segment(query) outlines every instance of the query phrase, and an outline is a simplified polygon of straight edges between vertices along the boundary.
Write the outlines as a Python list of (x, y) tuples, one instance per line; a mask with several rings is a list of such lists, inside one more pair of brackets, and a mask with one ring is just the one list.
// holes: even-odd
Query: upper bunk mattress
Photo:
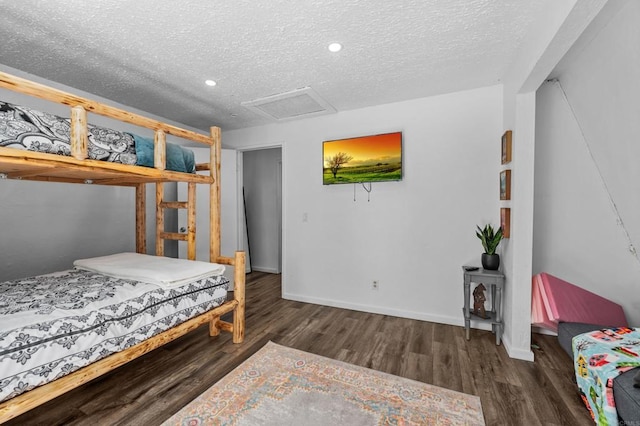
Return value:
[[(71, 126), (70, 119), (50, 114), (26, 107), (0, 101), (0, 147), (6, 147), (52, 154), (71, 156), (71, 146), (70, 142)], [(129, 165), (136, 165), (150, 167), (154, 167), (154, 140), (138, 135), (88, 124), (88, 159), (100, 160)], [(165, 146), (165, 158), (167, 170), (189, 173), (195, 173), (195, 160), (193, 151), (178, 145), (167, 142)]]
[[(29, 108), (0, 101), (0, 146), (47, 153), (70, 156), (71, 152), (70, 145), (71, 124), (69, 119), (46, 113)], [(134, 137), (130, 134), (88, 124), (88, 154), (90, 159), (114, 162), (131, 165), (135, 165), (137, 161)]]
[(113, 277), (86, 270), (71, 270), (56, 273), (0, 283), (0, 401), (14, 397), (39, 385), (52, 381), (100, 359), (135, 345), (151, 337), (221, 305), (226, 299), (228, 281), (222, 274), (203, 277), (178, 287), (170, 287)]

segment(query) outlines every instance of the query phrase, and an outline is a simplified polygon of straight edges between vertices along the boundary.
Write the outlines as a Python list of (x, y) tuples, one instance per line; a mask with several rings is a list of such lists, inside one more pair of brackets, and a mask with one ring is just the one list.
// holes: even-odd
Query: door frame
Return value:
[(281, 193), (280, 220), (280, 255), (281, 257), (280, 268), (282, 288), (282, 293), (285, 294), (286, 282), (285, 278), (287, 269), (286, 262), (287, 258), (286, 241), (286, 215), (287, 197), (286, 184), (287, 180), (286, 165), (286, 146), (282, 141), (269, 143), (258, 144), (232, 148), (237, 150), (237, 192), (238, 207), (236, 210), (238, 215), (237, 219), (238, 223), (238, 250), (246, 250), (245, 244), (246, 240), (244, 234), (243, 227), (244, 216), (242, 192), (243, 184), (244, 152), (276, 148), (281, 148), (281, 170), (280, 189)]

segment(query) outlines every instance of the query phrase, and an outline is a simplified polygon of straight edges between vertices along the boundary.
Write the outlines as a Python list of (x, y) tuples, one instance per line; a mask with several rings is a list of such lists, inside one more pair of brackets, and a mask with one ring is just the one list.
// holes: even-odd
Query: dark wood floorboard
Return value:
[(580, 400), (574, 383), (571, 362), (554, 337), (534, 334), (536, 361), (532, 363), (509, 358), (503, 346), (495, 346), (495, 335), (487, 331), (471, 330), (471, 341), (465, 341), (463, 327), (432, 323), (283, 300), (279, 275), (254, 272), (247, 276), (247, 310), (246, 339), (242, 344), (234, 345), (228, 332), (212, 338), (208, 336), (208, 327), (204, 326), (114, 371), (21, 416), (7, 424), (16, 425), (158, 425), (212, 385), (258, 350), (269, 340), (305, 351), (458, 391), (480, 396), (486, 425), (591, 425), (591, 420)]

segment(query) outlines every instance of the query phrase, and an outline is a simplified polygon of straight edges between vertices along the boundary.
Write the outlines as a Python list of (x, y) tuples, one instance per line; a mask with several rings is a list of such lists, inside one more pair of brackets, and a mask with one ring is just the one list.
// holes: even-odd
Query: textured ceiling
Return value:
[[(491, 85), (499, 83), (527, 32), (551, 0), (304, 0), (180, 0), (104, 0), (88, 2), (84, 0), (0, 0), (0, 63), (35, 75), (89, 92), (203, 130), (215, 124), (227, 130), (264, 124), (271, 121), (245, 108), (240, 103), (308, 86), (339, 111)], [(327, 44), (335, 41), (342, 43), (345, 49), (336, 54), (327, 51)], [(219, 84), (213, 88), (204, 85), (205, 79), (214, 79)]]

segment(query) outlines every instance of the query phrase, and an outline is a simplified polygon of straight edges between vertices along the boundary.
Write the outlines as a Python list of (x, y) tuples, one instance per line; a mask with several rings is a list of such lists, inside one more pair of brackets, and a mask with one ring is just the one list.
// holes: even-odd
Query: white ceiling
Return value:
[[(308, 86), (339, 111), (498, 84), (535, 21), (552, 0), (226, 0), (42, 0), (0, 1), (0, 63), (35, 75), (89, 92), (203, 130), (216, 125), (228, 130), (264, 124), (272, 121), (243, 107), (241, 103)], [(337, 54), (327, 51), (328, 43), (341, 42), (345, 48)], [(203, 84), (207, 78), (218, 82), (213, 88)]]

